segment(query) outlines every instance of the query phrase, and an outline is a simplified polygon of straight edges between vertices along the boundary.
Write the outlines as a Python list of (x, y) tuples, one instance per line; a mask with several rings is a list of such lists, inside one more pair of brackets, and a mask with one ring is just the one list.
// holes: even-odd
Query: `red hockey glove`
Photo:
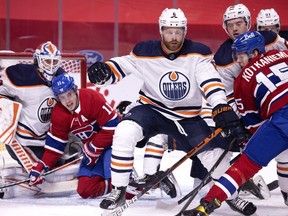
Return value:
[(86, 165), (95, 165), (100, 156), (104, 151), (104, 148), (100, 148), (96, 147), (90, 142), (86, 143), (85, 142), (83, 149), (83, 153), (87, 161)]
[(33, 165), (32, 169), (29, 174), (30, 181), (29, 182), (29, 186), (35, 186), (43, 183), (44, 179), (43, 173), (47, 171), (49, 168), (50, 167), (46, 166), (44, 162), (40, 160), (41, 161), (39, 161)]

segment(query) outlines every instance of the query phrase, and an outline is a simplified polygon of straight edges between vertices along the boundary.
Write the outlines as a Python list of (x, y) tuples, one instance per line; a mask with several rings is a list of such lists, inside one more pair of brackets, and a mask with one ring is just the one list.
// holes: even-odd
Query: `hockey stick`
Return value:
[(267, 185), (269, 190), (272, 191), (279, 187), (279, 183), (278, 180), (275, 180), (271, 182)]
[(114, 211), (110, 213), (104, 215), (115, 216), (121, 216), (122, 214), (127, 208), (138, 200), (152, 188), (169, 174), (171, 173), (183, 163), (192, 156), (194, 155), (207, 144), (213, 139), (220, 133), (222, 132), (222, 128), (218, 128), (191, 150), (173, 165), (165, 171), (159, 171), (155, 177), (149, 181), (149, 185), (148, 183), (146, 187), (131, 199), (126, 201), (124, 205), (115, 209)]
[[(74, 160), (64, 164), (51, 170), (44, 173), (43, 176), (46, 176), (55, 172), (63, 169), (69, 166), (78, 162), (83, 158), (81, 157), (79, 157)], [(30, 180), (30, 178), (26, 178), (26, 179), (19, 181), (9, 184), (8, 184), (1, 186), (0, 185), (0, 189), (2, 189), (10, 187), (24, 183), (29, 182)]]
[[(179, 200), (178, 201), (178, 205), (180, 205), (182, 203), (194, 194), (197, 189), (197, 193), (207, 184), (212, 180), (211, 175), (211, 174), (214, 170), (212, 172), (212, 168), (213, 168), (215, 169), (216, 167), (214, 168), (215, 164), (218, 163), (219, 164), (217, 160), (216, 162), (214, 165), (203, 180), (202, 180), (200, 184), (190, 192)], [(230, 164), (233, 164), (235, 160), (237, 160), (241, 155), (242, 154), (238, 154), (237, 156), (233, 158), (230, 162)], [(205, 180), (204, 184), (202, 185), (201, 185), (204, 180)], [(231, 141), (234, 142), (234, 140)], [(218, 161), (220, 159), (219, 157)], [(208, 178), (208, 179), (205, 178), (209, 177)], [(201, 188), (198, 187), (202, 186), (201, 187)], [(225, 150), (223, 153), (224, 154)]]
[(180, 204), (189, 197), (190, 197), (188, 200), (176, 216), (181, 216), (182, 214), (187, 208), (191, 203), (198, 193), (203, 187), (205, 185), (212, 180), (211, 175), (222, 161), (227, 154), (234, 143), (235, 143), (236, 139), (234, 138), (229, 145), (220, 156), (212, 167), (209, 171), (205, 177), (201, 182), (195, 189), (180, 200), (179, 199), (178, 204)]

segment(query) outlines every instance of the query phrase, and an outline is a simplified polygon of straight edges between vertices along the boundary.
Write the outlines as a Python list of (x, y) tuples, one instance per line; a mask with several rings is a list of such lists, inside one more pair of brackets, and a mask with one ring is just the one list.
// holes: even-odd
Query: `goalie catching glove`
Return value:
[(91, 83), (99, 85), (103, 85), (105, 82), (109, 80), (112, 74), (112, 72), (110, 68), (106, 63), (100, 62), (95, 62), (95, 63), (91, 65), (88, 69), (88, 76)]
[(84, 156), (86, 160), (86, 164), (89, 165), (95, 165), (100, 156), (104, 151), (104, 148), (99, 148), (95, 146), (90, 142), (88, 142), (84, 144), (83, 151)]
[(236, 138), (238, 146), (239, 145), (246, 141), (246, 135), (243, 127), (238, 116), (237, 115), (233, 110), (233, 109), (230, 105), (226, 104), (219, 104), (213, 108), (212, 113), (212, 117), (214, 121), (216, 124), (216, 128), (222, 128), (223, 131), (222, 136), (227, 137), (231, 135), (232, 136)]
[(45, 165), (45, 164), (42, 160), (39, 161), (33, 165), (32, 169), (29, 174), (29, 186), (35, 186), (43, 183), (44, 179), (43, 173), (49, 170), (49, 167)]

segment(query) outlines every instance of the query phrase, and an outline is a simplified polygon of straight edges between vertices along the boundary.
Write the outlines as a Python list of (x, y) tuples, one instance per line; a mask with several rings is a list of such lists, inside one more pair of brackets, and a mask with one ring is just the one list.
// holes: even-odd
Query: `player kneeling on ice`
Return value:
[(78, 174), (78, 183), (77, 192), (83, 198), (96, 197), (101, 196), (109, 192), (111, 188), (110, 183), (110, 164), (112, 139), (116, 125), (119, 123), (119, 118), (115, 110), (113, 110), (102, 95), (96, 91), (89, 89), (78, 89), (74, 83), (74, 79), (67, 74), (62, 74), (53, 79), (52, 85), (53, 93), (57, 96), (59, 101), (54, 107), (51, 118), (51, 126), (46, 139), (45, 151), (41, 160), (34, 165), (30, 173), (30, 185), (42, 184), (44, 178), (42, 174), (46, 171), (53, 168), (60, 157), (61, 157), (68, 142), (68, 134), (70, 133), (78, 137), (84, 143), (82, 150), (84, 156), (81, 162)]
[[(281, 153), (287, 152), (288, 145), (287, 141), (288, 135), (288, 104), (287, 106), (288, 95), (287, 91), (288, 85), (287, 79), (284, 72), (287, 67), (288, 61), (288, 51), (284, 51), (272, 50), (265, 53), (265, 41), (262, 35), (258, 32), (249, 32), (239, 35), (232, 45), (234, 56), (242, 70), (234, 82), (234, 92), (237, 103), (237, 107), (246, 127), (251, 129), (251, 124), (256, 125), (260, 125), (247, 144), (240, 158), (234, 163), (211, 189), (205, 197), (201, 199), (200, 204), (197, 208), (188, 211), (183, 215), (190, 215), (205, 216), (209, 215), (216, 209), (220, 207), (221, 203), (234, 193), (240, 186), (256, 174), (263, 166), (267, 166), (270, 161)], [(279, 185), (286, 205), (288, 205), (287, 192), (288, 194), (288, 186), (287, 181)], [(280, 161), (287, 166), (288, 159), (287, 155)], [(288, 172), (283, 169), (282, 176), (288, 176)]]

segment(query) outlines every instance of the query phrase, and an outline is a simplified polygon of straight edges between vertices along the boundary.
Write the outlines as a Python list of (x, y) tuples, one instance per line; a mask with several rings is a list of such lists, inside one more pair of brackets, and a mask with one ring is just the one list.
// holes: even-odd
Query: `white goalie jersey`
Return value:
[(113, 58), (106, 62), (113, 71), (112, 78), (106, 83), (111, 84), (116, 83), (129, 74), (133, 74), (145, 82), (139, 91), (139, 103), (152, 105), (154, 109), (160, 112), (167, 117), (173, 120), (178, 120), (198, 116), (201, 110), (203, 93), (212, 107), (220, 103), (227, 104), (223, 85), (217, 72), (211, 62), (213, 56), (211, 50), (205, 45), (185, 39), (182, 49), (178, 53), (166, 54), (161, 48), (161, 41), (145, 41), (137, 44), (129, 55)]
[(46, 134), (49, 128), (50, 122), (50, 116), (53, 108), (57, 101), (51, 88), (46, 85), (44, 80), (40, 76), (37, 70), (37, 67), (33, 65), (17, 64), (1, 70), (1, 79), (3, 80), (3, 84), (0, 88), (0, 95), (22, 104), (22, 109), (17, 126), (15, 139), (24, 146), (44, 146), (45, 142)]

